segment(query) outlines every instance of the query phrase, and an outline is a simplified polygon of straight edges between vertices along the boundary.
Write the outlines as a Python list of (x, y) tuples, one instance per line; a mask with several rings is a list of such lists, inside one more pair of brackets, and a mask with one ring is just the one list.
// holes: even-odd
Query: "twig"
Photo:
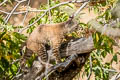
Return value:
[(27, 9), (25, 15), (23, 19), (22, 24), (23, 25), (27, 16), (29, 11), (28, 12), (29, 3), (30, 5), (30, 0), (28, 0), (27, 7)]
[(18, 1), (18, 3), (16, 5), (7, 17), (5, 21), (5, 25), (7, 23), (13, 13), (16, 9), (21, 3), (27, 1), (25, 0), (21, 0), (23, 1)]
[[(49, 80), (48, 76), (49, 77), (54, 71), (55, 73), (55, 70), (51, 70), (53, 71), (49, 72), (49, 74), (45, 74), (47, 75), (43, 78)], [(39, 80), (42, 80), (41, 76), (40, 78), (39, 76)]]
[(20, 2), (24, 2), (28, 0), (14, 0), (19, 3)]
[[(49, 11), (49, 16), (50, 24), (52, 19), (52, 18), (50, 10)], [(48, 0), (48, 8), (50, 8), (50, 0)]]
[(21, 60), (19, 59), (14, 60), (11, 64), (11, 65)]
[(116, 75), (115, 80), (118, 80), (120, 77), (120, 72)]
[(105, 71), (114, 72), (119, 72), (113, 69), (111, 69), (101, 68)]
[[(18, 68), (18, 70), (15, 76), (12, 76), (12, 78), (11, 79), (14, 80), (17, 77), (21, 76), (23, 73), (20, 73), (21, 70), (21, 68)], [(20, 74), (19, 74), (20, 73)]]
[(64, 5), (70, 3), (79, 3), (88, 2), (88, 0), (83, 0), (79, 1), (69, 1), (60, 3), (48, 9), (49, 10), (50, 10), (59, 6)]
[(7, 2), (9, 0), (4, 0), (1, 4), (0, 2), (0, 6)]
[[(28, 10), (29, 13), (30, 12), (43, 12), (47, 10)], [(13, 14), (16, 14), (14, 15), (18, 14), (22, 14), (27, 12), (27, 11), (21, 11), (19, 12), (13, 12)], [(11, 13), (1, 10), (0, 11), (1, 12), (9, 15)]]
[[(15, 80), (16, 80), (16, 78), (18, 78), (22, 76), (23, 74), (24, 73), (19, 73), (21, 74), (18, 74), (12, 78), (10, 79)], [(19, 79), (17, 79), (17, 80), (18, 80)]]
[(90, 80), (90, 78), (92, 74), (92, 58), (90, 54), (89, 58), (90, 64), (90, 72), (88, 76), (87, 80)]
[(44, 12), (44, 14), (31, 24), (25, 27), (18, 32), (21, 33), (22, 33), (22, 31), (28, 28), (33, 25), (37, 22), (43, 17), (44, 17), (46, 13), (50, 10), (60, 6), (63, 5), (70, 3), (77, 3), (88, 2), (88, 0), (84, 0), (80, 1), (69, 1), (61, 3), (58, 4), (48, 9)]
[(74, 17), (75, 16), (86, 6), (89, 2), (90, 1), (86, 2), (74, 13)]
[(120, 78), (120, 72), (118, 73), (113, 76), (112, 77), (110, 80), (119, 80)]
[(6, 14), (10, 14), (11, 13), (1, 10), (0, 11), (1, 12)]

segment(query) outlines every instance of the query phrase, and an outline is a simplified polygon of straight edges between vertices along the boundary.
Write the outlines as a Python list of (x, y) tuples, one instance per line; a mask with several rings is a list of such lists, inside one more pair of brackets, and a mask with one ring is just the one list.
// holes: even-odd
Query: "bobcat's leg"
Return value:
[(25, 64), (27, 60), (31, 57), (32, 53), (33, 53), (30, 49), (26, 48), (25, 52), (21, 59), (20, 64), (21, 69), (24, 71), (25, 69)]
[(39, 44), (38, 48), (37, 53), (39, 57), (40, 62), (44, 65), (46, 65), (46, 64), (48, 60), (48, 55), (44, 44)]
[(59, 41), (55, 41), (57, 42), (52, 42), (52, 52), (55, 57), (56, 64), (61, 62), (61, 58), (59, 48), (60, 50), (61, 42)]

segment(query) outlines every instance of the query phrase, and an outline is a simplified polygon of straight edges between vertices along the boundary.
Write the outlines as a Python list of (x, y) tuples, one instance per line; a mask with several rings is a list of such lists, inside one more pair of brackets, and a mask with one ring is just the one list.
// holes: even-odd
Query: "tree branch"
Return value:
[[(72, 80), (72, 78), (74, 78), (80, 71), (85, 62), (88, 58), (89, 57), (89, 53), (93, 50), (94, 50), (94, 46), (92, 37), (91, 36), (88, 38), (82, 38), (72, 41), (71, 42), (62, 44), (62, 47), (60, 49), (61, 56), (65, 58), (65, 57), (68, 57), (67, 60), (66, 58), (65, 62), (58, 64), (48, 69), (48, 73), (46, 73), (50, 76), (49, 77), (48, 76), (49, 80), (56, 80), (57, 77), (57, 80)], [(44, 72), (45, 70), (45, 69), (38, 60), (37, 58), (33, 63), (33, 66), (29, 69), (28, 73), (23, 75), (21, 78), (24, 80), (28, 79), (31, 80), (36, 78), (39, 79), (44, 77), (45, 76), (46, 76)], [(48, 50), (48, 54), (50, 54), (51, 56), (50, 55), (51, 59), (50, 57), (51, 60), (54, 59), (54, 55), (53, 57), (51, 54), (51, 50)], [(61, 70), (60, 72), (58, 71)], [(70, 56), (69, 58), (68, 56)]]

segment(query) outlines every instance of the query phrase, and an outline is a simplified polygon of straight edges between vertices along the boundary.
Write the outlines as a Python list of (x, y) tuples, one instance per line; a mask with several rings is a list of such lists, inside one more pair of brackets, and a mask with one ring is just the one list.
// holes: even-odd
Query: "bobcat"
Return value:
[(32, 52), (35, 53), (37, 53), (40, 58), (41, 61), (39, 61), (43, 64), (47, 64), (46, 63), (48, 59), (48, 56), (46, 50), (45, 45), (49, 43), (51, 48), (52, 48), (52, 52), (55, 57), (55, 59), (56, 63), (60, 63), (61, 61), (60, 52), (59, 54), (59, 49), (64, 38), (66, 34), (76, 30), (77, 29), (77, 25), (78, 25), (73, 19), (73, 17), (70, 17), (67, 21), (59, 23), (53, 24), (42, 24), (34, 29), (33, 31), (28, 38), (26, 42), (26, 45), (27, 49), (21, 60), (21, 68), (23, 67), (26, 61), (32, 54)]

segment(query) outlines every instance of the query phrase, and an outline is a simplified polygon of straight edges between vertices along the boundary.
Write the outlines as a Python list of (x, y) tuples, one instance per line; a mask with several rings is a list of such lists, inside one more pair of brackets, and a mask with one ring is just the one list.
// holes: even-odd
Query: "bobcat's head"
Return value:
[(67, 32), (65, 33), (70, 33), (77, 30), (78, 28), (78, 23), (72, 18), (68, 18), (70, 19), (66, 21), (65, 24), (65, 28)]

